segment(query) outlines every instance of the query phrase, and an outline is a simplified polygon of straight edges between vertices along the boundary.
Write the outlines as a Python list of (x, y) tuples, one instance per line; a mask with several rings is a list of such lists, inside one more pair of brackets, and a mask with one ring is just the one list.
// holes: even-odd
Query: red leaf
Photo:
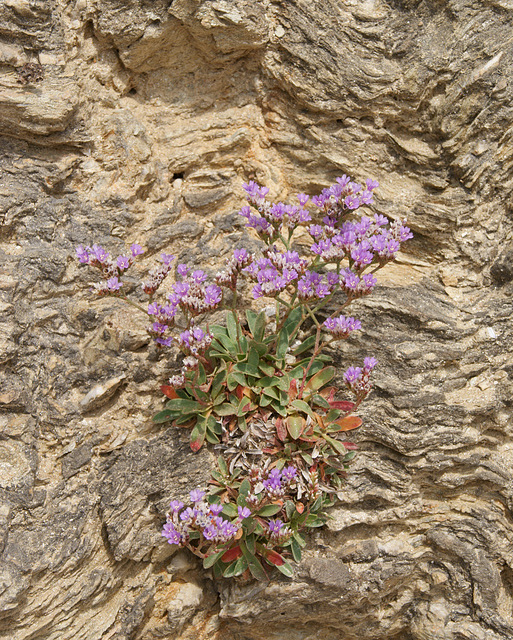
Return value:
[(358, 445), (354, 443), (348, 442), (344, 442), (342, 443), (347, 450), (358, 450)]
[(242, 556), (242, 551), (239, 545), (236, 546), (231, 548), (227, 550), (221, 557), (221, 561), (227, 563), (228, 563)]
[(162, 385), (160, 388), (164, 395), (169, 398), (171, 399), (175, 399), (179, 397), (174, 388), (174, 387), (167, 385)]
[(196, 439), (198, 440), (192, 441), (190, 443), (190, 447), (193, 452), (198, 452), (201, 447), (203, 443), (204, 442), (200, 439)]
[(266, 549), (262, 551), (266, 560), (271, 564), (277, 566), (282, 566), (285, 562), (284, 558), (278, 553), (275, 551)]
[(236, 390), (235, 388), (235, 393), (238, 399), (241, 400), (244, 394), (244, 387), (240, 386), (242, 385), (237, 385)]
[(339, 431), (347, 431), (352, 430), (362, 425), (362, 421), (359, 417), (355, 416), (348, 416), (335, 421), (335, 422), (339, 427)]
[(286, 440), (287, 436), (287, 429), (282, 418), (277, 418), (275, 424), (278, 439), (283, 442)]
[(298, 502), (295, 504), (297, 512), (301, 514), (303, 513), (304, 509), (305, 508), (303, 503), (299, 502)]
[(292, 379), (290, 383), (289, 389), (288, 392), (289, 400), (291, 401), (296, 399), (298, 394), (297, 381), (296, 379)]
[(355, 406), (355, 403), (347, 401), (338, 401), (328, 400), (329, 404), (332, 409), (338, 409), (347, 412), (351, 411)]

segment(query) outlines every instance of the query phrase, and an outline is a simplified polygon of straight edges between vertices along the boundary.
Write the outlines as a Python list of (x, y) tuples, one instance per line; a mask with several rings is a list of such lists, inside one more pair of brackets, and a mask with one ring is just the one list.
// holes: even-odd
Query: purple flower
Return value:
[(309, 230), (309, 232), (312, 237), (317, 238), (322, 236), (324, 232), (323, 228), (319, 225), (310, 225)]
[(152, 303), (148, 305), (148, 309), (147, 313), (150, 315), (158, 315), (161, 311), (161, 307), (156, 303)]
[(353, 210), (359, 207), (360, 205), (360, 201), (358, 197), (353, 195), (349, 195), (345, 197), (344, 203), (345, 205), (348, 209)]
[(270, 190), (266, 187), (261, 187), (254, 181), (250, 180), (249, 183), (244, 183), (243, 188), (251, 199), (264, 198)]
[(195, 489), (190, 492), (190, 498), (192, 502), (196, 504), (196, 503), (201, 502), (204, 497), (206, 494), (206, 492), (199, 489)]
[(235, 261), (239, 264), (247, 263), (249, 261), (250, 257), (250, 256), (247, 250), (243, 248), (244, 249), (235, 249), (233, 253), (233, 257)]
[(223, 505), (219, 503), (214, 503), (210, 505), (210, 510), (213, 515), (218, 516), (223, 510)]
[(187, 507), (184, 511), (182, 511), (180, 515), (180, 519), (185, 522), (192, 522), (195, 516), (195, 514), (192, 508), (191, 507)]
[(155, 338), (156, 343), (162, 346), (166, 346), (167, 347), (171, 346), (173, 339), (172, 337), (165, 338), (159, 337)]
[(179, 532), (174, 527), (173, 523), (166, 523), (163, 528), (162, 532), (162, 536), (166, 537), (169, 544), (179, 545), (181, 540), (181, 536)]
[(373, 259), (373, 253), (369, 249), (369, 245), (368, 241), (364, 240), (351, 251), (351, 257), (354, 262), (356, 267), (359, 268), (363, 266), (371, 263)]
[(378, 362), (376, 358), (372, 357), (366, 357), (364, 360), (364, 370), (365, 372), (369, 372), (373, 370), (377, 364)]
[(190, 288), (190, 287), (189, 283), (185, 282), (179, 282), (174, 284), (174, 290), (175, 294), (182, 298), (187, 294)]
[(84, 247), (83, 245), (79, 245), (76, 249), (76, 254), (78, 259), (80, 263), (85, 264), (89, 263), (89, 254), (90, 248), (88, 247)]
[(343, 315), (335, 318), (328, 318), (323, 324), (326, 330), (330, 333), (337, 339), (346, 338), (352, 331), (361, 329), (361, 322), (351, 317), (347, 317)]
[(303, 208), (308, 201), (310, 197), (309, 195), (302, 193), (298, 194), (297, 193), (297, 198), (302, 208)]
[(350, 182), (350, 177), (344, 174), (344, 175), (338, 178), (336, 178), (336, 182), (343, 188)]
[(122, 283), (117, 280), (119, 279), (115, 276), (107, 280), (106, 284), (108, 289), (113, 292), (118, 291), (123, 285)]
[(102, 264), (106, 262), (107, 262), (109, 255), (101, 246), (94, 244), (91, 250), (92, 255), (96, 260)]
[(345, 381), (350, 385), (351, 385), (359, 380), (362, 374), (362, 369), (359, 367), (354, 367), (350, 366), (346, 371), (343, 376)]
[(367, 190), (364, 190), (360, 195), (360, 202), (363, 204), (372, 204), (373, 202), (373, 195), (371, 191)]
[(213, 307), (221, 302), (222, 296), (222, 292), (221, 288), (216, 285), (212, 284), (213, 285), (208, 285), (205, 289), (205, 296), (204, 300), (207, 305)]
[(211, 540), (215, 539), (218, 535), (219, 531), (217, 527), (213, 525), (209, 525), (203, 529), (203, 535), (207, 540)]
[(249, 508), (245, 507), (238, 506), (238, 515), (240, 519), (244, 519), (250, 516), (251, 515), (251, 511)]
[(282, 475), (282, 479), (287, 482), (290, 482), (296, 477), (297, 473), (296, 469), (291, 464), (283, 469)]
[(173, 513), (177, 513), (184, 507), (184, 503), (182, 501), (178, 500), (174, 500), (170, 502), (170, 509)]
[(174, 259), (175, 257), (174, 255), (162, 253), (161, 255), (161, 259), (164, 264), (168, 266), (169, 266)]
[(200, 270), (195, 270), (191, 275), (191, 279), (197, 284), (202, 284), (207, 278), (207, 276), (204, 271)]
[(128, 257), (124, 256), (119, 256), (117, 259), (116, 263), (118, 268), (122, 271), (126, 270), (130, 265), (130, 261)]
[(368, 190), (371, 191), (379, 187), (379, 183), (376, 181), (371, 179), (367, 179), (366, 181), (366, 185)]
[(187, 265), (182, 263), (177, 266), (177, 272), (179, 276), (184, 277), (186, 276), (188, 272), (188, 268)]
[(168, 327), (164, 324), (158, 322), (154, 322), (151, 327), (151, 328), (154, 333), (161, 334), (165, 333)]
[(130, 247), (133, 258), (144, 253), (144, 251), (142, 248), (139, 244), (132, 244)]
[(283, 526), (283, 521), (279, 519), (275, 519), (277, 520), (269, 520), (268, 525), (269, 531), (270, 531), (272, 535), (279, 535), (279, 533)]

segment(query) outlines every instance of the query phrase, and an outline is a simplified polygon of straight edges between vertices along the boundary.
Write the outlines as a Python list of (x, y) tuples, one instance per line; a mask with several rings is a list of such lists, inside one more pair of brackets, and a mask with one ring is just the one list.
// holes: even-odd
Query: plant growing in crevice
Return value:
[[(371, 204), (377, 182), (367, 179), (365, 187), (343, 176), (317, 196), (297, 195), (298, 204), (288, 205), (267, 201), (268, 189), (251, 182), (244, 185), (248, 204), (239, 211), (262, 242), (261, 255), (252, 254), (242, 247), (235, 250), (211, 282), (205, 272), (182, 263), (174, 267), (174, 257), (165, 253), (141, 286), (148, 304), (123, 295), (123, 276), (143, 250), (137, 243), (131, 246), (129, 254), (113, 258), (99, 245), (78, 247), (79, 262), (99, 268), (104, 280), (92, 288), (97, 294), (120, 297), (150, 317), (149, 332), (160, 350), (175, 346), (183, 353), (182, 367), (160, 388), (168, 398), (165, 408), (154, 416), (155, 422), (191, 427), (190, 446), (196, 452), (207, 442), (220, 454), (209, 487), (191, 491), (189, 505), (173, 500), (163, 532), (169, 543), (187, 547), (219, 576), (232, 577), (248, 572), (258, 579), (267, 579), (266, 567), (274, 566), (287, 575), (293, 575), (289, 559), (299, 561), (305, 541), (300, 531), (323, 525), (346, 475), (348, 465), (356, 446), (343, 440), (343, 433), (361, 425), (361, 420), (353, 414), (371, 390), (371, 376), (377, 362), (372, 356), (364, 359), (363, 366), (351, 366), (342, 374), (347, 398), (336, 398), (340, 391), (333, 383), (335, 371), (325, 350), (362, 328), (360, 321), (345, 314), (352, 301), (370, 294), (377, 282), (375, 273), (395, 257), (402, 243), (413, 235), (403, 221), (390, 221), (382, 215), (357, 217), (359, 207)], [(308, 233), (311, 242), (302, 256), (295, 241), (301, 230)], [(166, 295), (159, 293), (163, 280), (174, 270), (174, 281)], [(210, 324), (211, 315), (224, 310), (224, 323)], [(242, 304), (249, 288), (256, 308)], [(272, 307), (259, 308), (261, 299), (271, 299)]]

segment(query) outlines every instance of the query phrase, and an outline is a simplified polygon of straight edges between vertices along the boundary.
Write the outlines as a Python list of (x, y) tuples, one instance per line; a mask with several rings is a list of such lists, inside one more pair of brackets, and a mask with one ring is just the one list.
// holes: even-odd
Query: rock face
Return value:
[[(0, 6), (0, 314), (0, 425), (0, 637), (9, 640), (211, 640), (509, 640), (513, 637), (512, 334), (513, 41), (513, 3), (509, 0), (352, 0), (74, 0), (4, 0)], [(253, 242), (236, 213), (242, 202), (240, 182), (252, 178), (269, 187), (271, 197), (285, 199), (301, 191), (315, 193), (343, 173), (380, 180), (374, 211), (395, 217), (406, 216), (416, 236), (398, 262), (382, 272), (380, 289), (353, 312), (364, 321), (364, 333), (333, 356), (342, 367), (368, 354), (380, 360), (375, 391), (361, 412), (365, 425), (354, 437), (360, 447), (343, 498), (327, 528), (310, 537), (306, 558), (293, 580), (277, 578), (268, 584), (214, 583), (187, 552), (174, 552), (159, 535), (167, 502), (206, 480), (211, 458), (189, 452), (186, 432), (152, 424), (169, 363), (155, 358), (142, 322), (113, 299), (90, 300), (89, 275), (73, 258), (76, 244), (98, 242), (116, 251), (137, 240), (147, 248), (147, 264), (161, 249), (212, 270), (234, 246)]]

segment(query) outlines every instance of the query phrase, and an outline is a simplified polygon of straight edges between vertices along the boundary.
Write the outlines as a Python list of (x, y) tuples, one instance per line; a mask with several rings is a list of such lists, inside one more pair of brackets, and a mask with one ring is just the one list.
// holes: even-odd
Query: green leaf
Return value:
[(232, 405), (233, 404), (228, 403), (224, 403), (215, 407), (214, 411), (215, 411), (216, 415), (220, 416), (224, 416), (235, 415), (237, 412), (237, 408)]
[(330, 409), (330, 405), (328, 401), (320, 395), (318, 394), (314, 394), (311, 400), (314, 405), (327, 409)]
[(291, 578), (294, 576), (294, 572), (292, 567), (289, 562), (286, 561), (284, 564), (280, 565), (276, 565), (276, 567), (280, 572), (286, 576)]
[(169, 410), (166, 409), (154, 415), (152, 419), (155, 423), (163, 423), (172, 420), (174, 416), (174, 413)]
[(274, 377), (275, 371), (275, 366), (271, 364), (260, 361), (259, 368), (266, 376)]
[(226, 378), (226, 368), (223, 366), (215, 375), (213, 379), (211, 390), (210, 392), (212, 397), (217, 397), (220, 393)]
[(309, 337), (300, 344), (297, 348), (292, 351), (293, 356), (298, 356), (303, 353), (314, 347), (316, 339), (315, 335)]
[(300, 547), (303, 548), (307, 545), (306, 541), (298, 532), (294, 532), (293, 535), (293, 537)]
[(197, 385), (201, 385), (205, 384), (207, 378), (206, 377), (206, 373), (203, 364), (200, 362), (198, 366), (198, 376)]
[(323, 519), (319, 518), (315, 515), (314, 514), (310, 514), (307, 518), (305, 522), (305, 526), (312, 528), (316, 528), (324, 526), (325, 522)]
[(232, 341), (237, 342), (238, 333), (237, 332), (237, 324), (238, 326), (237, 317), (235, 311), (229, 311), (226, 316), (226, 326), (228, 334)]
[(220, 471), (224, 476), (228, 476), (228, 467), (226, 462), (222, 455), (217, 458), (217, 464)]
[(227, 578), (236, 576), (237, 564), (238, 566), (238, 560), (235, 560), (224, 569), (223, 573), (223, 577)]
[(288, 520), (290, 520), (293, 514), (295, 513), (296, 509), (294, 502), (290, 500), (287, 500), (285, 505), (286, 515)]
[[(271, 405), (276, 412), (281, 416), (283, 417), (287, 417), (288, 415), (288, 411), (286, 406), (281, 404), (277, 401), (272, 399), (271, 404)], [(261, 406), (265, 406), (262, 404), (261, 402)]]
[(243, 555), (246, 560), (251, 573), (256, 579), (263, 581), (267, 581), (268, 577), (260, 562), (253, 553), (251, 553), (247, 546), (245, 542), (241, 541), (240, 545)]
[(283, 326), (287, 331), (289, 335), (293, 334), (298, 327), (301, 323), (303, 319), (303, 310), (299, 306), (291, 311), (283, 325)]
[(253, 348), (259, 355), (260, 356), (267, 354), (268, 350), (268, 349), (267, 345), (261, 342), (259, 342), (249, 339), (247, 343), (248, 348)]
[(314, 413), (309, 404), (302, 400), (296, 399), (291, 402), (291, 406), (299, 411), (301, 411), (312, 417), (314, 417)]
[(250, 348), (249, 353), (249, 355), (247, 361), (248, 365), (256, 370), (258, 370), (260, 359), (258, 352), (254, 348)]
[(260, 377), (260, 373), (257, 366), (254, 366), (253, 364), (242, 362), (234, 366), (232, 372), (239, 372), (250, 375), (254, 377)]
[(227, 385), (229, 390), (232, 391), (239, 385), (246, 387), (248, 386), (247, 381), (245, 377), (241, 372), (233, 371), (227, 375)]
[(207, 419), (203, 416), (199, 416), (197, 421), (191, 433), (190, 440), (190, 446), (192, 450), (196, 452), (200, 449), (204, 442), (206, 436), (207, 426)]
[(255, 554), (256, 544), (256, 540), (255, 535), (251, 534), (245, 538), (245, 543), (247, 546), (248, 550), (251, 554)]
[(334, 367), (326, 367), (314, 375), (308, 382), (306, 386), (310, 389), (315, 391), (320, 389), (326, 385), (335, 375), (336, 371)]
[(331, 437), (326, 434), (322, 434), (324, 435), (322, 436), (327, 443), (338, 453), (342, 455), (346, 454), (347, 450), (343, 444), (343, 443)]
[[(226, 336), (219, 335), (216, 339), (228, 353), (234, 356), (237, 352), (237, 347), (236, 343), (232, 339)], [(214, 344), (214, 341), (211, 343)]]
[(246, 477), (242, 482), (239, 488), (239, 494), (244, 497), (247, 497), (249, 494), (251, 489), (251, 485), (248, 479)]
[(297, 541), (294, 539), (292, 539), (290, 545), (293, 557), (295, 562), (299, 563), (301, 561), (302, 555), (301, 548)]
[(273, 387), (265, 387), (262, 391), (263, 394), (267, 396), (276, 400), (281, 400), (281, 395), (277, 389)]
[(238, 513), (237, 507), (231, 503), (227, 503), (223, 505), (223, 514), (230, 518), (237, 517)]
[(246, 313), (249, 328), (253, 337), (257, 342), (261, 342), (263, 338), (265, 330), (266, 322), (266, 315), (264, 310), (257, 314), (253, 311), (249, 310)]
[(281, 505), (274, 504), (270, 504), (264, 506), (257, 511), (255, 515), (257, 515), (263, 517), (267, 517), (275, 515), (280, 511), (281, 511), (282, 507)]
[(285, 421), (288, 431), (291, 437), (295, 440), (299, 438), (303, 431), (305, 426), (305, 419), (300, 416), (296, 414), (287, 417)]
[(216, 338), (220, 336), (226, 336), (228, 335), (227, 331), (225, 327), (221, 325), (211, 325), (209, 328), (210, 333)]
[(219, 444), (220, 441), (217, 435), (209, 430), (206, 431), (205, 437), (206, 441), (211, 444)]
[(313, 464), (313, 458), (307, 452), (303, 451), (301, 452), (301, 456), (306, 463), (310, 466), (314, 465)]
[(202, 404), (196, 401), (179, 398), (174, 399), (170, 400), (166, 403), (166, 407), (168, 410), (183, 413), (187, 413), (201, 411), (205, 409), (205, 405)]
[(205, 558), (204, 558), (203, 562), (203, 566), (206, 570), (207, 569), (213, 566), (221, 557), (225, 552), (225, 549), (224, 549), (220, 551), (212, 554)]
[(287, 352), (289, 345), (289, 334), (286, 328), (284, 326), (278, 334), (278, 339), (276, 349), (276, 357), (279, 361), (284, 358)]

